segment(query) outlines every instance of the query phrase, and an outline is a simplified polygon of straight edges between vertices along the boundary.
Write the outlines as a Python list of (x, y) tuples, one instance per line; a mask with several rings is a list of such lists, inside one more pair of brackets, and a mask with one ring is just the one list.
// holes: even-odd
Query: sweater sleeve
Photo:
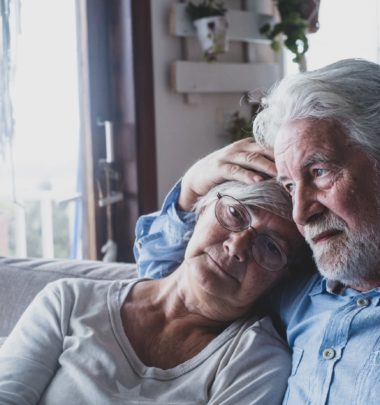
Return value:
[(50, 283), (34, 299), (22, 316), (0, 350), (0, 403), (6, 405), (29, 405), (38, 403), (45, 389), (55, 374), (58, 367), (58, 361), (62, 348), (64, 323), (62, 319), (62, 308), (59, 289), (55, 287), (55, 283)]

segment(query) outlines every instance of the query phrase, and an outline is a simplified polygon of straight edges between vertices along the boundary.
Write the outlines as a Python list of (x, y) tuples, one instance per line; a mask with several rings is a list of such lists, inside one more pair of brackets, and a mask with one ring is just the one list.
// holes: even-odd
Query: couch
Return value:
[(6, 337), (10, 332), (25, 309), (39, 291), (48, 283), (64, 277), (77, 278), (86, 278), (100, 280), (108, 280), (133, 278), (137, 276), (136, 268), (136, 264), (120, 263), (105, 263), (96, 261), (74, 260), (56, 260), (21, 258), (10, 258), (0, 257), (0, 346)]

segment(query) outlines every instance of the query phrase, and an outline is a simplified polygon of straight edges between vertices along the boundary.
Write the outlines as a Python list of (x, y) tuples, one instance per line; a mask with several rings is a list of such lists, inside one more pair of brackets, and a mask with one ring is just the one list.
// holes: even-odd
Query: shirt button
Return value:
[(142, 243), (140, 240), (137, 244), (138, 248), (141, 249), (143, 244)]
[(362, 298), (358, 298), (356, 302), (357, 306), (361, 307), (365, 307), (368, 306), (370, 302), (369, 299), (361, 297)]
[(326, 360), (330, 360), (334, 358), (336, 353), (334, 349), (332, 348), (328, 348), (323, 351), (323, 358)]

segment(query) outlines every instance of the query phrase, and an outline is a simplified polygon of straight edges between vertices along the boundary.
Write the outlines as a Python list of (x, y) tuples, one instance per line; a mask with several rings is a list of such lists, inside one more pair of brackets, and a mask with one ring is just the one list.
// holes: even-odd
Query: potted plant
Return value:
[(280, 21), (274, 25), (266, 24), (261, 27), (260, 32), (272, 41), (271, 46), (276, 52), (280, 47), (279, 36), (282, 32), (285, 36), (284, 44), (294, 55), (293, 61), (299, 64), (300, 71), (306, 70), (306, 65), (304, 56), (308, 49), (308, 40), (306, 34), (317, 31), (319, 27), (318, 19), (318, 15), (320, 0), (275, 0), (280, 16)]
[(204, 0), (198, 3), (188, 2), (186, 7), (186, 11), (188, 15), (195, 27), (200, 44), (205, 56), (206, 60), (211, 61), (216, 59), (216, 55), (228, 51), (228, 40), (227, 36), (228, 22), (225, 15), (227, 11), (222, 1), (208, 0)]

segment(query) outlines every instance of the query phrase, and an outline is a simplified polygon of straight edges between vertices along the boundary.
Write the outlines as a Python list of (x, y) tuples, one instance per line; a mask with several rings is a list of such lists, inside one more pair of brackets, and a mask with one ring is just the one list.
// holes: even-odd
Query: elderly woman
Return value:
[(198, 217), (194, 232), (188, 244), (184, 261), (169, 277), (158, 280), (144, 279), (111, 282), (65, 279), (49, 284), (37, 297), (24, 314), (0, 351), (0, 404), (130, 404), (134, 403), (177, 404), (280, 404), (286, 387), (290, 364), (288, 348), (279, 337), (268, 318), (259, 319), (254, 313), (253, 304), (291, 272), (293, 257), (304, 248), (303, 240), (290, 218), (291, 204), (285, 191), (273, 180), (248, 186), (237, 182), (227, 182), (213, 188), (195, 207)]

